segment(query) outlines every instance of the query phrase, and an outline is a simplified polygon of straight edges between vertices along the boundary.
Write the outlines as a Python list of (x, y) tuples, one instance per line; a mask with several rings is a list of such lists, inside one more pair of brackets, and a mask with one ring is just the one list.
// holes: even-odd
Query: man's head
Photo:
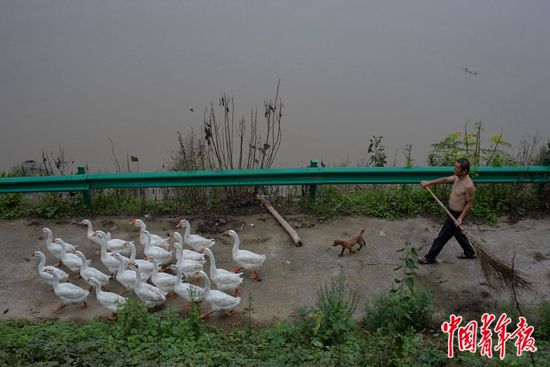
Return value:
[(459, 160), (458, 158), (454, 164), (454, 175), (459, 176), (459, 177), (464, 176), (468, 174), (470, 169), (470, 163), (468, 159), (464, 158), (460, 158)]

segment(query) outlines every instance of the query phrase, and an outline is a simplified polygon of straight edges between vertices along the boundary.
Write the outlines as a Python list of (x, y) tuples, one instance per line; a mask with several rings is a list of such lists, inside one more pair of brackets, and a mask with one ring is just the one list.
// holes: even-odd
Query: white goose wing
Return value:
[(228, 271), (224, 269), (217, 269), (216, 276), (212, 279), (217, 283), (232, 283), (237, 282), (241, 283), (243, 282), (242, 275), (244, 273), (235, 273)]
[(220, 291), (215, 290), (211, 290), (210, 294), (207, 301), (209, 303), (214, 307), (224, 310), (233, 308), (240, 304), (240, 297), (233, 297), (226, 294)]
[(112, 292), (102, 292), (101, 296), (97, 296), (98, 302), (103, 306), (113, 312), (116, 312), (118, 308), (124, 305), (127, 299), (124, 297)]
[(53, 285), (53, 276), (50, 272), (54, 273), (53, 272), (57, 273), (58, 279), (60, 283), (66, 282), (69, 276), (66, 272), (62, 270), (55, 267), (51, 266), (48, 265), (43, 267), (40, 272), (40, 277), (44, 280)]
[(63, 283), (58, 286), (57, 289), (54, 289), (55, 294), (60, 297), (65, 298), (71, 300), (78, 300), (88, 295), (89, 291), (75, 285), (71, 283)]
[(86, 271), (81, 271), (81, 276), (88, 282), (92, 277), (98, 280), (102, 285), (106, 285), (111, 277), (103, 273), (97, 269), (92, 267), (87, 267)]
[(142, 283), (140, 287), (134, 289), (134, 291), (138, 297), (147, 303), (161, 304), (165, 302), (166, 298), (163, 291), (156, 287), (146, 283)]
[(196, 234), (191, 234), (186, 238), (188, 239), (184, 239), (184, 242), (194, 248), (194, 247), (199, 246), (206, 247), (210, 247), (214, 245), (215, 241), (214, 239), (208, 239)]
[(249, 264), (254, 264), (256, 265), (263, 264), (266, 258), (266, 255), (261, 255), (245, 250), (239, 250), (239, 252), (238, 252), (235, 260), (238, 261)]

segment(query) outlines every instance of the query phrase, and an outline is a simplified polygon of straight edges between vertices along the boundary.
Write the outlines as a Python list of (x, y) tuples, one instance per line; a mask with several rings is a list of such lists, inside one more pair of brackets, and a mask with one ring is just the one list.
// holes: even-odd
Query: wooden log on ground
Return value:
[(291, 237), (296, 246), (299, 247), (303, 245), (302, 241), (295, 230), (290, 225), (276, 210), (271, 204), (264, 196), (260, 195), (259, 197), (262, 203), (265, 207), (271, 214), (281, 225), (287, 232)]

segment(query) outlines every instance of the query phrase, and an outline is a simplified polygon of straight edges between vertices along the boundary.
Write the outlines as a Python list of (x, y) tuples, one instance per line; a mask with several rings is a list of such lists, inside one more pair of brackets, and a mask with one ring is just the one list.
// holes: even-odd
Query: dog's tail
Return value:
[(360, 235), (364, 235), (363, 234), (365, 230), (366, 229), (362, 229), (360, 233)]

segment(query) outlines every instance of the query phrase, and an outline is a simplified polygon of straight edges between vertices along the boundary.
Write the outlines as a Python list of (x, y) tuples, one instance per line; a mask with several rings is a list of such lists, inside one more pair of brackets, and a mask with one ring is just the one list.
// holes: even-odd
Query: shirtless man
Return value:
[(437, 179), (430, 181), (423, 181), (420, 183), (423, 188), (432, 184), (449, 183), (453, 183), (452, 189), (448, 204), (448, 208), (454, 218), (454, 222), (449, 218), (447, 218), (438, 236), (434, 241), (428, 253), (423, 257), (418, 258), (419, 264), (427, 264), (434, 263), (437, 256), (443, 248), (450, 238), (454, 236), (463, 250), (463, 254), (456, 256), (461, 259), (472, 259), (476, 257), (475, 252), (461, 228), (464, 219), (472, 207), (475, 194), (475, 188), (471, 179), (468, 175), (470, 167), (470, 162), (465, 158), (460, 158), (454, 164), (454, 175)]

